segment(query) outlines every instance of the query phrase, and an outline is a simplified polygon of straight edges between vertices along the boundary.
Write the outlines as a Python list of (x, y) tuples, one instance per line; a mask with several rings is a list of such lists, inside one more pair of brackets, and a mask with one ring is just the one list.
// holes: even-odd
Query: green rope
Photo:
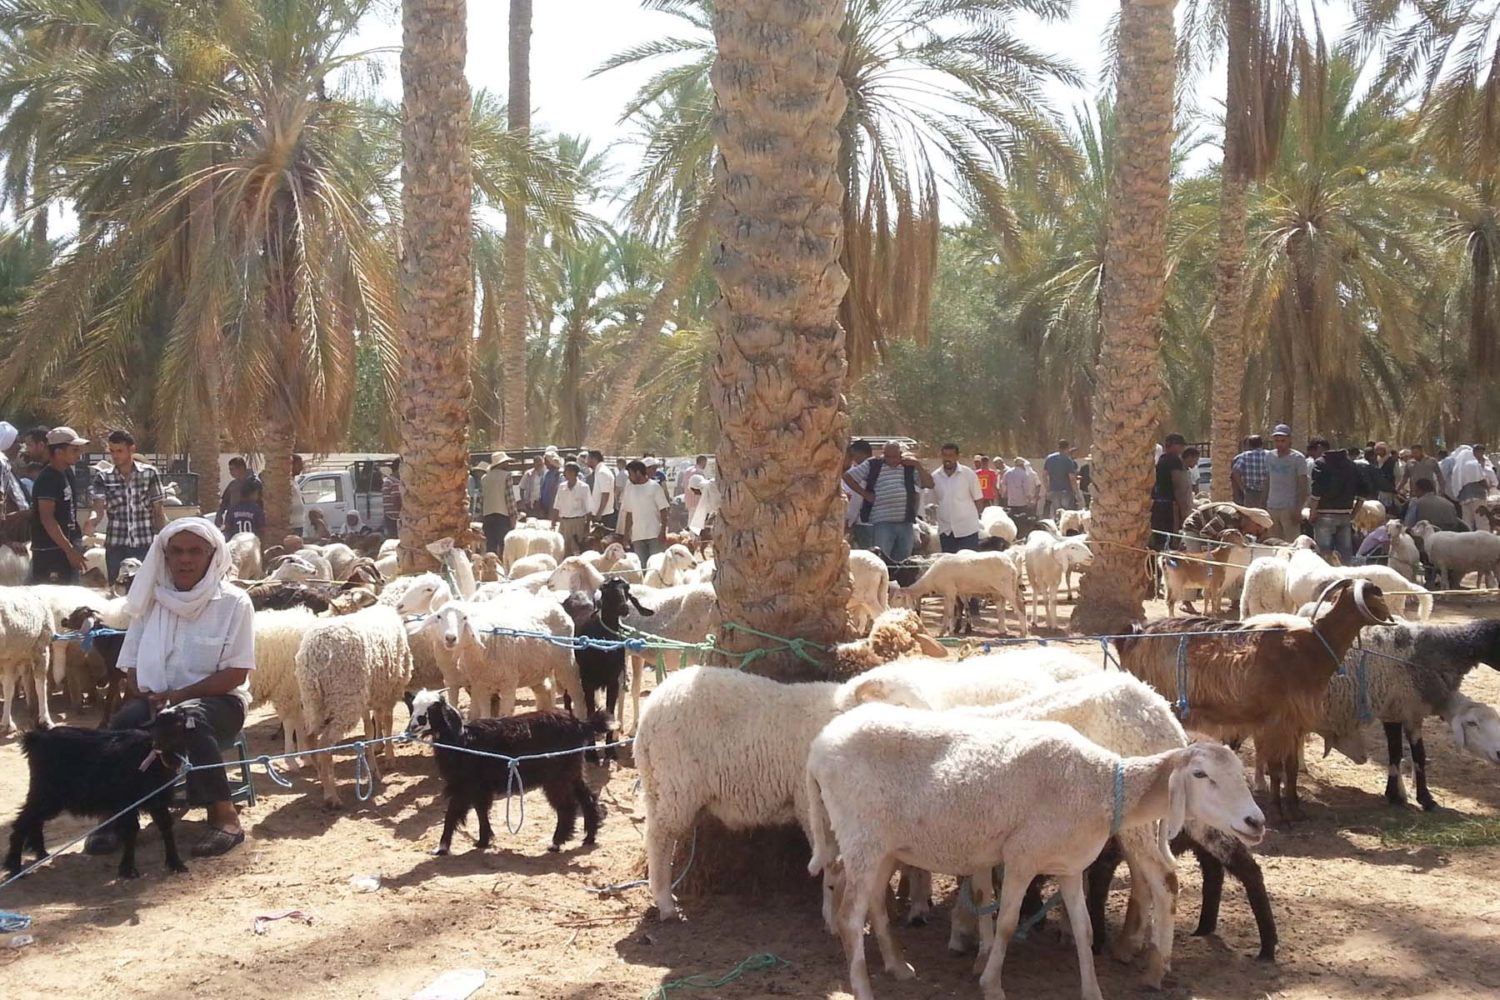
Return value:
[[(788, 650), (805, 661), (817, 666), (822, 666), (822, 661), (810, 653), (809, 649), (828, 653), (830, 647), (802, 638), (788, 638), (761, 631), (736, 622), (726, 621), (722, 623), (725, 629), (738, 631), (780, 644), (781, 648)], [(778, 650), (774, 649), (751, 650), (740, 666), (756, 657), (750, 654), (763, 655)]]
[(658, 647), (656, 652), (655, 665), (655, 671), (656, 683), (660, 684), (665, 681), (667, 673), (665, 658), (665, 651)]
[(664, 1000), (671, 991), (697, 991), (722, 987), (737, 980), (746, 973), (767, 971), (789, 967), (791, 963), (772, 954), (765, 953), (752, 955), (720, 978), (710, 980), (704, 975), (693, 976), (663, 983), (647, 994), (645, 1000)]

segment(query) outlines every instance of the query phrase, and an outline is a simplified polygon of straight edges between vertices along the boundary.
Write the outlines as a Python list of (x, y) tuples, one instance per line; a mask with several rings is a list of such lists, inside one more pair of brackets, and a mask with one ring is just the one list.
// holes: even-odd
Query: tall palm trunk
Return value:
[(1483, 404), (1494, 371), (1497, 348), (1496, 339), (1500, 336), (1491, 307), (1492, 271), (1494, 266), (1488, 241), (1481, 232), (1472, 235), (1469, 257), (1470, 283), (1468, 364), (1460, 384), (1460, 432), (1467, 441), (1485, 441), (1490, 427), (1480, 427), (1481, 413), (1488, 415)]
[[(501, 419), (498, 444), (521, 446), (530, 444), (526, 407), (528, 385), (526, 340), (527, 308), (526, 283), (528, 247), (527, 222), (524, 205), (508, 203), (505, 209), (504, 255), (502, 289), (503, 309), (501, 355)], [(511, 130), (523, 140), (530, 134), (530, 84), (529, 63), (532, 26), (532, 0), (510, 0), (509, 23), (509, 70), (508, 123)]]
[(597, 447), (614, 452), (623, 448), (630, 428), (625, 422), (628, 411), (637, 398), (632, 389), (638, 385), (653, 355), (657, 342), (676, 303), (688, 286), (700, 263), (702, 250), (710, 234), (713, 215), (704, 205), (696, 212), (679, 244), (676, 257), (664, 283), (650, 303), (637, 329), (626, 361), (616, 371), (612, 384), (627, 390), (608, 393), (606, 407), (589, 428), (587, 436)]
[(1293, 314), (1297, 334), (1292, 338), (1293, 388), (1291, 423), (1294, 445), (1299, 442), (1305, 444), (1315, 433), (1314, 387), (1315, 351), (1311, 339), (1317, 327), (1314, 315), (1317, 293), (1305, 236), (1294, 233), (1288, 242), (1288, 255), (1292, 272)]
[[(197, 332), (201, 365), (201, 382), (197, 388), (197, 404), (188, 436), (189, 468), (197, 475), (198, 503), (203, 511), (215, 509), (221, 496), (219, 463), (222, 390), (221, 349), (218, 314), (211, 312), (202, 319), (202, 328)], [(206, 184), (199, 184), (189, 194), (190, 243), (194, 251), (187, 267), (196, 267), (209, 260), (215, 243), (214, 190)]]
[(1148, 581), (1141, 552), (1148, 538), (1153, 439), (1161, 418), (1160, 343), (1166, 279), (1166, 238), (1174, 117), (1174, 30), (1172, 1), (1124, 0), (1120, 17), (1115, 170), (1110, 186), (1105, 270), (1102, 289), (1102, 339), (1093, 425), (1095, 497), (1091, 533), (1095, 555), (1093, 569), (1084, 578), (1071, 624), (1084, 632), (1114, 632), (1141, 616)]
[[(266, 433), (261, 445), (263, 462), (262, 476), (266, 539), (280, 540), (289, 534), (291, 515), (291, 485), (290, 456), (295, 447), (296, 430), (295, 411), (297, 392), (291, 381), (299, 376), (285, 365), (283, 371), (286, 381), (270, 398)], [(266, 308), (271, 329), (279, 332), (281, 342), (290, 346), (296, 339), (295, 308), (296, 294), (292, 262), (295, 252), (287, 213), (283, 210), (276, 246), (272, 248), (274, 277), (267, 298)]]
[[(848, 283), (839, 265), (842, 191), (838, 175), (838, 123), (847, 99), (838, 77), (844, 0), (720, 0), (713, 20), (719, 55), (710, 74), (718, 101), (714, 271), (722, 295), (714, 310), (720, 345), (711, 391), (722, 433), (717, 455), (723, 499), (715, 537), (718, 594), (727, 649), (740, 652), (764, 645), (761, 639), (729, 627), (732, 622), (775, 635), (827, 643), (843, 638), (848, 587), (841, 495), (837, 486), (849, 427), (841, 393), (846, 366), (838, 309)], [(747, 668), (785, 681), (819, 676), (820, 667), (780, 650), (753, 661)]]
[(470, 93), (464, 74), (466, 51), (466, 0), (403, 0), (403, 111), (401, 308), (405, 345), (401, 406), (404, 501), (400, 526), (402, 570), (424, 568), (435, 564), (424, 546), (443, 537), (455, 537), (469, 525), (466, 485), (473, 311), (470, 151)]

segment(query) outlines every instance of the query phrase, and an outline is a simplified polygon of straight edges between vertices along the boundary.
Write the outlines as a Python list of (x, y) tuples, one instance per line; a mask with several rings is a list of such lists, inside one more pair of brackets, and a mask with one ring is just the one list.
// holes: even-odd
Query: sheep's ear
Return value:
[(435, 612), (452, 599), (452, 595), (447, 588), (442, 588), (435, 591), (430, 603), (430, 611)]
[(935, 658), (948, 658), (948, 650), (924, 631), (918, 631), (913, 635), (918, 646), (925, 655)]
[(1448, 720), (1457, 748), (1461, 750), (1466, 748), (1465, 728), (1462, 716), (1460, 714), (1456, 714)]
[(1168, 782), (1168, 811), (1165, 819), (1167, 839), (1175, 838), (1185, 825), (1188, 791), (1188, 779), (1186, 773), (1190, 764), (1191, 752), (1190, 748), (1186, 753), (1174, 755), (1171, 759), (1171, 770)]

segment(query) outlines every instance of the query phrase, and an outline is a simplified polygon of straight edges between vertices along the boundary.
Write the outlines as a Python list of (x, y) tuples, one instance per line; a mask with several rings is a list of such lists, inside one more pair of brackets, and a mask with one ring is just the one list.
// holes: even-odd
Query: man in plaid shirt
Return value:
[(1265, 508), (1269, 483), (1269, 472), (1263, 438), (1259, 435), (1253, 435), (1245, 441), (1246, 450), (1235, 456), (1232, 462), (1232, 477), (1234, 501), (1250, 507)]
[(85, 528), (85, 533), (91, 532), (101, 516), (108, 515), (105, 544), (107, 574), (111, 584), (115, 581), (122, 561), (129, 558), (144, 559), (152, 541), (164, 524), (164, 492), (159, 473), (152, 465), (135, 462), (136, 442), (132, 435), (125, 430), (115, 430), (108, 435), (108, 445), (113, 468), (94, 474), (90, 489), (94, 510)]

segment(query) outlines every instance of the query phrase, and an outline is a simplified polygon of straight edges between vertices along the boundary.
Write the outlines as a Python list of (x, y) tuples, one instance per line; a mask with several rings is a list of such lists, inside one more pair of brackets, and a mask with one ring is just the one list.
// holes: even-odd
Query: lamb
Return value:
[(491, 716), (491, 695), (498, 697), (500, 717), (513, 714), (518, 687), (530, 687), (540, 709), (552, 709), (555, 689), (559, 686), (580, 705), (584, 697), (570, 646), (507, 632), (543, 633), (571, 641), (574, 633), (572, 621), (558, 602), (546, 597), (534, 597), (517, 593), (503, 602), (448, 601), (422, 623), (413, 625), (413, 631), (431, 631), (455, 657), (457, 673), (467, 682), (470, 692), (470, 719), (479, 719)]
[(1330, 566), (1315, 551), (1299, 550), (1293, 553), (1287, 567), (1286, 576), (1287, 582), (1286, 605), (1276, 610), (1293, 613), (1304, 604), (1311, 601), (1331, 583), (1338, 579), (1359, 578), (1370, 580), (1388, 593), (1395, 591), (1398, 595), (1388, 597), (1397, 613), (1404, 613), (1407, 598), (1403, 591), (1415, 592), (1417, 600), (1416, 618), (1422, 622), (1430, 618), (1433, 597), (1421, 586), (1410, 582), (1398, 572), (1388, 566), (1374, 565), (1339, 567)]
[(994, 601), (1001, 635), (1009, 635), (1005, 620), (1007, 604), (1015, 609), (1022, 637), (1029, 635), (1018, 569), (1005, 552), (964, 551), (939, 556), (915, 583), (901, 590), (902, 597), (918, 606), (922, 597), (937, 593), (943, 600), (945, 633), (950, 634), (955, 630), (955, 607), (961, 597), (988, 597)]
[(1500, 536), (1484, 532), (1465, 532), (1443, 531), (1424, 519), (1410, 528), (1410, 534), (1423, 542), (1428, 562), (1440, 572), (1442, 589), (1456, 589), (1470, 571), (1478, 571), (1478, 586), (1483, 586), (1500, 572)]
[(877, 616), (889, 608), (888, 596), (890, 587), (889, 571), (884, 560), (872, 552), (857, 549), (849, 551), (848, 568), (851, 586), (848, 609), (852, 625), (857, 631), (866, 631)]
[(231, 572), (233, 577), (240, 580), (260, 580), (263, 575), (262, 552), (259, 538), (252, 532), (242, 532), (234, 534), (228, 541), (227, 546), (232, 568)]
[[(1300, 817), (1295, 762), (1305, 734), (1316, 731), (1322, 719), (1327, 682), (1365, 624), (1390, 622), (1389, 610), (1379, 588), (1363, 579), (1341, 579), (1327, 586), (1312, 620), (1290, 615), (1260, 615), (1238, 623), (1195, 617), (1156, 620), (1132, 627), (1133, 636), (1116, 640), (1121, 666), (1178, 705), (1185, 723), (1206, 734), (1230, 739), (1249, 734), (1270, 763), (1272, 794), (1277, 811), (1288, 819)], [(1283, 778), (1288, 788), (1285, 803), (1282, 794)]]
[(1187, 591), (1198, 590), (1203, 592), (1207, 614), (1217, 616), (1222, 608), (1222, 596), (1234, 587), (1250, 564), (1253, 551), (1239, 531), (1224, 531), (1219, 544), (1204, 553), (1185, 557), (1179, 554), (1163, 553), (1158, 557), (1161, 574), (1164, 582), (1168, 617), (1175, 617), (1177, 603), (1187, 604)]
[[(86, 605), (97, 606), (101, 612), (102, 624), (112, 628), (125, 629), (129, 623), (123, 600), (116, 599), (102, 601), (100, 592), (85, 587), (69, 585), (45, 584), (26, 587), (26, 591), (41, 599), (47, 608), (53, 633), (59, 631), (57, 627), (61, 619), (77, 608)], [(65, 668), (68, 662), (66, 647), (77, 644), (78, 640), (53, 640), (51, 647), (51, 676), (54, 683), (65, 682)]]
[(0, 594), (0, 695), (4, 700), (3, 714), (0, 718), (0, 734), (8, 735), (15, 732), (14, 711), (19, 682), (30, 678), (36, 727), (44, 730), (52, 726), (48, 705), (48, 658), (56, 653), (52, 644), (54, 616), (50, 608), (37, 592), (45, 588), (5, 588)]
[(1263, 556), (1253, 559), (1246, 571), (1240, 599), (1240, 612), (1242, 620), (1256, 616), (1274, 613), (1282, 613), (1288, 602), (1286, 598), (1288, 561), (1278, 556)]
[[(307, 747), (301, 695), (296, 672), (297, 652), (305, 635), (319, 620), (310, 609), (300, 607), (291, 609), (259, 612), (254, 616), (255, 666), (249, 677), (251, 697), (255, 703), (270, 704), (282, 726), (284, 752), (288, 754), (306, 751)], [(298, 758), (290, 758), (287, 765), (293, 769), (299, 766)]]
[(509, 570), (509, 581), (515, 581), (538, 574), (548, 577), (558, 569), (559, 563), (549, 554), (537, 554), (524, 557), (517, 560), (512, 564)]
[[(612, 542), (605, 547), (595, 565), (598, 570), (603, 573), (640, 573), (642, 568), (638, 557), (619, 542)], [(630, 582), (640, 582), (634, 579)]]
[(541, 554), (549, 555), (557, 562), (565, 557), (565, 543), (561, 534), (548, 527), (538, 527), (539, 522), (532, 521), (518, 526), (507, 534), (502, 551), (502, 561), (508, 575), (515, 561), (528, 555)]
[(1415, 582), (1419, 581), (1420, 553), (1415, 542), (1400, 521), (1393, 519), (1387, 522), (1389, 540), (1389, 552), (1387, 565), (1398, 572), (1409, 581)]
[[(836, 862), (841, 866), (846, 899), (839, 920), (856, 1000), (874, 1000), (863, 953), (866, 918), (871, 918), (887, 971), (902, 979), (914, 976), (891, 936), (885, 912), (885, 888), (898, 861), (935, 871), (965, 874), (1005, 865), (996, 939), (980, 979), (987, 996), (1001, 997), (1000, 974), (1008, 941), (1017, 928), (1022, 897), (1038, 873), (1058, 875), (1074, 938), (1085, 1000), (1101, 1000), (1092, 960), (1082, 874), (1115, 832), (1164, 820), (1168, 836), (1175, 835), (1189, 817), (1234, 833), (1250, 845), (1264, 836), (1264, 818), (1249, 793), (1238, 757), (1224, 746), (1197, 744), (1144, 757), (1120, 757), (1090, 741), (1063, 723), (981, 719), (886, 705), (864, 705), (833, 719), (811, 744), (805, 782), (814, 840), (810, 874), (823, 873)], [(1171, 870), (1164, 837), (1158, 843), (1158, 863)]]
[(126, 674), (116, 667), (125, 636), (122, 630), (110, 630), (108, 634), (97, 634), (96, 630), (102, 627), (103, 613), (87, 605), (75, 609), (58, 623), (62, 630), (79, 633), (86, 637), (82, 642), (86, 664), (90, 657), (103, 668), (99, 679), (106, 690), (104, 704), (98, 727), (103, 728), (114, 713), (121, 699)]
[(1438, 807), (1427, 785), (1423, 719), (1435, 715), (1447, 722), (1459, 748), (1490, 763), (1500, 763), (1500, 715), (1491, 707), (1468, 698), (1459, 690), (1464, 678), (1479, 662), (1500, 666), (1500, 620), (1486, 620), (1454, 625), (1421, 625), (1404, 623), (1364, 628), (1358, 645), (1344, 655), (1344, 673), (1329, 680), (1323, 732), (1328, 743), (1342, 745), (1359, 736), (1362, 715), (1383, 722), (1388, 751), (1387, 802), (1404, 806), (1408, 800), (1400, 771), (1403, 731), (1412, 754), (1417, 802), (1428, 812)]
[(981, 532), (986, 538), (998, 539), (1008, 544), (1013, 544), (1017, 537), (1017, 526), (1004, 508), (997, 505), (993, 505), (980, 512)]
[[(998, 706), (958, 709), (959, 714), (992, 719), (1022, 719), (1064, 722), (1109, 751), (1130, 756), (1143, 756), (1187, 746), (1189, 739), (1162, 697), (1134, 677), (1113, 671), (1095, 673)], [(1153, 832), (1139, 828), (1123, 831), (1106, 851), (1102, 863), (1090, 867), (1088, 881), (1089, 907), (1096, 948), (1105, 940), (1104, 905), (1114, 870), (1121, 859), (1131, 863), (1133, 889), (1145, 882), (1147, 901), (1143, 908), (1133, 901), (1127, 912), (1126, 932), (1116, 956), (1126, 961), (1141, 948), (1136, 937), (1147, 928), (1139, 916), (1148, 912), (1156, 936), (1149, 950), (1145, 983), (1155, 989), (1171, 963), (1172, 930), (1171, 913), (1175, 889), (1168, 889), (1170, 873), (1157, 867)], [(1191, 823), (1173, 841), (1174, 854), (1192, 848), (1204, 869), (1205, 889), (1222, 880), (1226, 864), (1246, 886), (1261, 934), (1261, 959), (1273, 958), (1277, 934), (1258, 864), (1231, 831), (1218, 831)], [(954, 908), (954, 933), (949, 950), (958, 951), (973, 922), (968, 907)], [(1205, 897), (1205, 909), (1217, 903)], [(1210, 928), (1217, 914), (1209, 913)]]
[(563, 592), (579, 591), (589, 594), (599, 592), (605, 581), (604, 574), (588, 561), (579, 556), (571, 556), (559, 563), (548, 579), (548, 588)]
[[(622, 625), (677, 642), (698, 643), (718, 631), (720, 621), (716, 595), (711, 584), (699, 583), (660, 589), (640, 587), (632, 591), (642, 610), (625, 616)], [(645, 654), (631, 652), (629, 656), (631, 672), (630, 692), (632, 729), (641, 719), (640, 701)], [(687, 666), (689, 652), (684, 650), (679, 656), (679, 666)], [(652, 612), (648, 620), (646, 609)]]
[(1057, 630), (1056, 612), (1058, 587), (1074, 568), (1085, 568), (1092, 563), (1093, 553), (1083, 536), (1060, 538), (1045, 530), (1034, 530), (1028, 535), (1025, 547), (1025, 559), (1027, 579), (1032, 595), (1032, 627), (1041, 627), (1040, 604), (1045, 601), (1047, 613), (1047, 628)]
[[(306, 632), (295, 657), (295, 675), (302, 702), (308, 750), (315, 750), (334, 741), (357, 724), (362, 724), (366, 740), (392, 736), (394, 705), (401, 700), (412, 669), (410, 649), (400, 617), (391, 607), (377, 605), (347, 616), (319, 621)], [(326, 807), (337, 810), (342, 804), (334, 778), (330, 754), (316, 754), (315, 761)], [(372, 781), (380, 777), (373, 753), (368, 760)], [(382, 746), (388, 763), (394, 763), (394, 752), (389, 742)]]
[[(413, 662), (412, 689), (446, 687), (449, 703), (457, 706), (460, 689), (467, 683), (458, 667), (454, 652), (446, 647), (436, 629), (419, 629), (408, 633)], [(390, 603), (404, 619), (414, 616), (430, 616), (454, 598), (451, 588), (436, 573), (426, 573), (410, 578), (394, 601), (387, 602), (385, 593), (381, 597), (381, 603)]]
[(176, 847), (171, 806), (176, 767), (185, 757), (184, 718), (168, 709), (158, 714), (150, 729), (94, 730), (63, 726), (29, 732), (21, 740), (29, 771), (28, 794), (15, 820), (3, 866), (13, 876), (21, 870), (23, 849), (30, 849), (39, 859), (48, 856), (43, 840), (44, 824), (64, 812), (83, 817), (110, 818), (141, 799), (145, 800), (112, 822), (124, 848), (117, 872), (120, 879), (139, 878), (135, 857), (140, 809), (147, 811), (162, 837), (168, 870), (179, 873), (188, 871)]
[(1060, 533), (1065, 536), (1081, 534), (1087, 534), (1091, 525), (1091, 510), (1085, 509), (1081, 510), (1057, 510), (1057, 526)]
[(268, 579), (276, 581), (292, 582), (327, 581), (332, 580), (332, 569), (327, 560), (313, 548), (309, 547), (300, 551), (283, 556), (270, 571)]
[[(431, 741), (448, 803), (441, 836), (434, 855), (448, 855), (455, 828), (466, 819), (471, 808), (478, 814), (480, 835), (475, 847), (484, 851), (494, 841), (488, 815), (493, 798), (510, 790), (509, 763), (464, 752), (459, 747), (516, 758), (574, 750), (583, 747), (606, 728), (602, 714), (583, 721), (561, 711), (539, 711), (498, 719), (482, 719), (465, 724), (456, 709), (443, 700), (442, 692), (422, 691), (406, 697), (410, 716), (407, 735)], [(581, 754), (570, 754), (556, 758), (519, 760), (518, 771), (523, 787), (541, 787), (558, 818), (549, 851), (556, 852), (572, 837), (578, 813), (582, 811), (585, 833), (583, 846), (594, 845), (600, 823), (602, 807), (583, 779)]]
[(650, 587), (663, 588), (681, 585), (687, 583), (686, 574), (696, 565), (696, 559), (686, 545), (676, 544), (669, 547), (663, 552), (651, 557), (647, 562), (645, 570), (644, 584)]

